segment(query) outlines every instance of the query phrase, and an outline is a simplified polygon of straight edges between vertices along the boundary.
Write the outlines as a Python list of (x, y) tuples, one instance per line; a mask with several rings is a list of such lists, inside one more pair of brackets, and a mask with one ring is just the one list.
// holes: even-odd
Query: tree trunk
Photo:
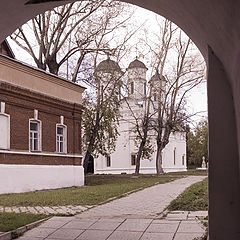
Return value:
[(157, 150), (156, 163), (156, 167), (157, 175), (160, 175), (164, 173), (162, 166), (162, 150), (161, 146), (157, 146)]
[(146, 141), (143, 141), (142, 139), (138, 152), (136, 162), (135, 175), (139, 175), (140, 167), (140, 162), (142, 154), (145, 144)]
[(84, 171), (85, 175), (87, 173), (88, 163), (89, 163), (89, 159), (92, 153), (95, 140), (96, 136), (95, 133), (91, 138), (88, 145), (86, 153), (84, 159), (83, 163)]
[(85, 175), (87, 173), (88, 165), (91, 154), (91, 152), (87, 150), (85, 155), (83, 163), (84, 171)]
[(46, 61), (46, 63), (49, 69), (49, 72), (55, 75), (58, 75), (59, 67), (60, 67), (58, 63), (57, 62), (56, 53), (51, 56), (49, 56), (49, 57)]

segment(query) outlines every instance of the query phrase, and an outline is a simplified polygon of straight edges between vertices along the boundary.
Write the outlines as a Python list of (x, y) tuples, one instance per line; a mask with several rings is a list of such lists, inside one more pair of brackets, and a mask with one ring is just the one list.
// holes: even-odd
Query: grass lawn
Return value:
[(178, 175), (185, 176), (193, 175), (196, 176), (194, 175), (199, 176), (207, 176), (208, 174), (208, 172), (206, 171), (199, 171), (192, 169), (189, 170), (181, 172), (171, 172), (166, 174), (166, 175), (171, 176), (180, 176)]
[(204, 180), (193, 185), (188, 188), (180, 195), (174, 200), (172, 201), (168, 207), (168, 210), (172, 211), (176, 210), (191, 211), (207, 211), (208, 209), (208, 179), (204, 179)]
[(31, 223), (37, 221), (46, 217), (45, 215), (38, 215), (23, 213), (0, 213), (0, 231), (5, 232), (9, 231), (14, 230), (20, 227)]
[(140, 177), (136, 178), (132, 175), (91, 175), (86, 177), (85, 187), (76, 187), (63, 189), (53, 190), (39, 191), (26, 193), (10, 194), (4, 194), (0, 195), (0, 206), (53, 206), (76, 205), (95, 205), (114, 197), (121, 197), (125, 193), (136, 190), (145, 188), (153, 185), (159, 183), (165, 183), (174, 180), (179, 176), (171, 177), (165, 176), (158, 177), (154, 175), (140, 175)]

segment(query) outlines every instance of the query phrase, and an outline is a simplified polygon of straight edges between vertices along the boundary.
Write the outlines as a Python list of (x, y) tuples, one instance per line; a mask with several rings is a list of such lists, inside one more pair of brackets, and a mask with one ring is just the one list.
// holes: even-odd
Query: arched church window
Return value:
[(136, 154), (131, 154), (131, 165), (136, 165)]
[(176, 165), (176, 148), (175, 146), (173, 153), (174, 157), (173, 155), (174, 159), (174, 165)]
[(107, 167), (111, 167), (111, 158), (109, 154), (106, 158), (106, 163)]
[(134, 92), (134, 82), (131, 82), (130, 88), (131, 86), (130, 93), (133, 94)]

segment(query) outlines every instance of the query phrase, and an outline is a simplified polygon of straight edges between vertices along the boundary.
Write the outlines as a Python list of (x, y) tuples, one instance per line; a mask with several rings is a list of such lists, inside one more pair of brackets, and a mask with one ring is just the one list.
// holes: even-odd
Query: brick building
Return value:
[(82, 163), (81, 140), (81, 116), (83, 108), (81, 104), (84, 88), (78, 85), (15, 60), (15, 59), (6, 41), (1, 45), (0, 66), (0, 175), (0, 193), (30, 191), (35, 190), (83, 185), (84, 179)]

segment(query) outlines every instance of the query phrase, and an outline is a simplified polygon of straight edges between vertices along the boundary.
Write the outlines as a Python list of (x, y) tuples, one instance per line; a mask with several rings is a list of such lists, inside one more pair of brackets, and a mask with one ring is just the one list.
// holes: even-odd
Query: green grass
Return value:
[(208, 172), (206, 171), (199, 171), (191, 169), (192, 170), (189, 170), (181, 172), (171, 172), (166, 174), (166, 175), (171, 176), (180, 176), (178, 175), (183, 176), (187, 176), (191, 175), (198, 176), (207, 176), (208, 174)]
[(5, 232), (17, 229), (18, 228), (31, 223), (42, 219), (47, 217), (44, 215), (37, 215), (25, 213), (0, 213), (0, 231)]
[(86, 205), (95, 205), (103, 202), (111, 198), (116, 197), (121, 197), (125, 193), (136, 190), (145, 188), (153, 185), (159, 183), (165, 183), (177, 178), (164, 176), (160, 177), (149, 175), (142, 175), (138, 178), (134, 178), (133, 175), (92, 175), (86, 177), (86, 186), (77, 188), (77, 187), (63, 189), (53, 190), (39, 191), (26, 193), (10, 194), (4, 194), (0, 195), (0, 206), (43, 206)]
[(208, 179), (204, 179), (204, 180), (193, 185), (188, 188), (174, 200), (172, 201), (168, 207), (168, 210), (172, 211), (176, 210), (189, 211), (204, 211), (208, 210)]

